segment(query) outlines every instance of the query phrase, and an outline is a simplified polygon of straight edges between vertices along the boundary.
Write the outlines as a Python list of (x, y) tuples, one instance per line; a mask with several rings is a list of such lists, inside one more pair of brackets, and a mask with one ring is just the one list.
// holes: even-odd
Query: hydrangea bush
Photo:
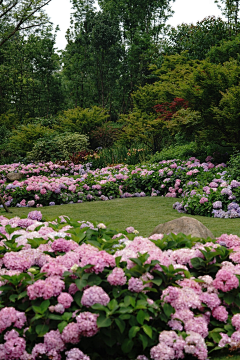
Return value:
[[(211, 182), (215, 177), (220, 176), (219, 172), (226, 164), (215, 166), (210, 162), (202, 163), (191, 157), (189, 161), (172, 160), (170, 161), (162, 161), (158, 164), (148, 164), (137, 166), (130, 166), (121, 164), (111, 167), (93, 170), (88, 167), (84, 169), (81, 165), (69, 167), (62, 166), (64, 171), (69, 171), (60, 177), (61, 170), (61, 166), (49, 163), (48, 164), (28, 165), (22, 170), (25, 176), (29, 176), (26, 180), (16, 181), (10, 184), (6, 182), (6, 173), (13, 169), (7, 165), (2, 167), (2, 178), (0, 186), (0, 193), (7, 203), (8, 206), (23, 206), (36, 207), (96, 200), (100, 200), (104, 201), (118, 198), (152, 196), (181, 197), (184, 193), (184, 187), (188, 180)], [(30, 177), (34, 172), (36, 175)], [(58, 177), (55, 175), (58, 170)], [(44, 169), (45, 175), (42, 175)], [(73, 173), (72, 177), (68, 176)], [(48, 170), (48, 177), (46, 174)]]
[(61, 360), (88, 359), (115, 359), (160, 360), (183, 359), (189, 356), (201, 360), (206, 360), (212, 350), (238, 350), (240, 343), (240, 237), (224, 234), (217, 239), (200, 239), (180, 234), (156, 234), (146, 238), (141, 237), (134, 228), (130, 227), (121, 232), (107, 228), (104, 224), (94, 224), (87, 222), (72, 221), (66, 216), (62, 216), (54, 221), (43, 221), (41, 211), (29, 212), (27, 219), (0, 217), (0, 244), (1, 248), (0, 271), (0, 359), (8, 360), (19, 359), (23, 360), (48, 359)]

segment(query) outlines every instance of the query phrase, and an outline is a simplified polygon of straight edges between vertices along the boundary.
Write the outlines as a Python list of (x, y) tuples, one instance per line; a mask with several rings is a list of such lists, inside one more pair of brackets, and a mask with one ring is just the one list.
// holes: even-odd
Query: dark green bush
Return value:
[(49, 136), (44, 137), (36, 142), (31, 152), (27, 152), (27, 158), (29, 161), (34, 160), (49, 161), (64, 160), (68, 160), (70, 156), (74, 153), (82, 151), (87, 149), (89, 144), (87, 136), (76, 133), (65, 133), (61, 134), (56, 134)]
[(37, 141), (45, 136), (48, 136), (57, 132), (47, 127), (42, 126), (39, 124), (28, 124), (26, 125), (20, 125), (17, 129), (13, 130), (11, 135), (8, 141), (7, 148), (8, 151), (15, 154), (15, 155), (26, 156), (27, 152), (31, 151), (34, 145)]
[(191, 142), (183, 145), (171, 145), (167, 148), (162, 150), (161, 152), (157, 152), (150, 158), (150, 162), (155, 163), (153, 162), (158, 162), (164, 160), (170, 160), (175, 159), (186, 160), (191, 157), (195, 157), (203, 163), (208, 155), (213, 157), (212, 162), (216, 164), (224, 162), (226, 163), (229, 159), (229, 157), (232, 152), (233, 151), (231, 147), (224, 147), (217, 144), (199, 144), (196, 142)]
[(235, 151), (230, 157), (230, 159), (227, 164), (228, 166), (228, 176), (231, 177), (232, 180), (240, 180), (240, 153), (239, 151)]

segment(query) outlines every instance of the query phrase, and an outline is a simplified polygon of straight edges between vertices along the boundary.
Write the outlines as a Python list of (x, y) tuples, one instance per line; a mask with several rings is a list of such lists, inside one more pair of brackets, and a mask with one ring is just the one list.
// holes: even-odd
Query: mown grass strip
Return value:
[[(107, 201), (90, 202), (78, 204), (72, 204), (39, 208), (45, 218), (53, 218), (60, 215), (67, 215), (72, 218), (78, 220), (84, 220), (102, 222), (116, 229), (122, 230), (129, 226), (132, 226), (139, 231), (141, 236), (148, 236), (158, 224), (178, 218), (184, 215), (192, 217), (202, 222), (205, 226), (209, 228), (216, 237), (224, 233), (240, 235), (240, 219), (223, 219), (181, 214), (172, 208), (172, 206), (176, 199), (160, 197), (147, 197), (143, 198), (136, 198), (118, 199)], [(4, 209), (0, 209), (0, 214), (10, 218), (17, 216), (23, 218), (27, 216), (28, 212), (36, 209), (33, 208), (11, 208), (12, 214), (5, 213)]]

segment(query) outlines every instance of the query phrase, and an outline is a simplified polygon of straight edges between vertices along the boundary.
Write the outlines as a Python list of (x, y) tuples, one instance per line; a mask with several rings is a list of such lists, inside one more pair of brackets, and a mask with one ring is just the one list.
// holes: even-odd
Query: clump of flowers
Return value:
[[(46, 221), (38, 227), (40, 221), (31, 219), (7, 218), (0, 216), (1, 237), (12, 240), (6, 243), (4, 255), (0, 261), (0, 305), (0, 358), (8, 360), (18, 359), (22, 360), (46, 358), (57, 360), (63, 358), (88, 360), (98, 352), (102, 358), (130, 357), (128, 347), (130, 342), (135, 357), (139, 360), (154, 359), (158, 360), (183, 359), (191, 356), (201, 360), (208, 360), (208, 350), (228, 347), (233, 351), (237, 350), (240, 340), (240, 316), (237, 311), (238, 305), (240, 266), (239, 255), (240, 241), (238, 236), (223, 234), (216, 240), (209, 241), (199, 240), (182, 235), (167, 235), (159, 234), (149, 237), (135, 236), (134, 232), (119, 232), (87, 222), (74, 222), (68, 219), (69, 224), (61, 224), (67, 220), (64, 216), (53, 222)], [(79, 238), (86, 241), (78, 244), (72, 234), (80, 234)], [(144, 352), (141, 340), (146, 344)], [(24, 226), (19, 230), (19, 222)]]

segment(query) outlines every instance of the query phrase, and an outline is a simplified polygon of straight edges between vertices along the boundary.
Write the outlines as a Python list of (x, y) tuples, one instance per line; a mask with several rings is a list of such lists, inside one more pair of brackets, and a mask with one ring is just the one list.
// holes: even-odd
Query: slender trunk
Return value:
[(0, 195), (0, 201), (2, 204), (5, 210), (5, 211), (9, 213), (10, 212), (4, 201), (2, 197)]

